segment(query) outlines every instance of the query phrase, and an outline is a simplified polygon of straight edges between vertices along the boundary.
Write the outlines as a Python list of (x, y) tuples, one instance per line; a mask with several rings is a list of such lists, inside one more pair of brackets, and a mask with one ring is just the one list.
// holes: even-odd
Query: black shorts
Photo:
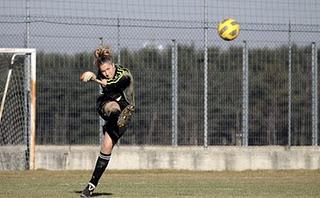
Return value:
[(106, 100), (99, 100), (98, 98), (97, 102), (96, 107), (99, 114), (104, 120), (108, 120), (109, 118), (105, 113), (103, 109), (103, 107), (106, 103), (111, 102), (117, 102), (120, 107), (120, 110), (123, 111), (129, 104), (126, 100), (122, 99), (119, 101), (114, 100), (110, 99)]
[(103, 107), (106, 103), (114, 101), (115, 102), (117, 102), (120, 107), (121, 112), (122, 110), (130, 104), (122, 97), (123, 98), (119, 101), (117, 101), (109, 98), (109, 99), (102, 100), (104, 99), (103, 97), (99, 97), (97, 100), (97, 110), (100, 116), (105, 120), (105, 124), (103, 126), (103, 133), (104, 135), (106, 131), (107, 132), (109, 136), (110, 136), (114, 143), (118, 143), (117, 142), (124, 133), (126, 130), (126, 128), (123, 128), (119, 129), (117, 122), (118, 117), (116, 118), (111, 118), (111, 117), (106, 115), (103, 109)]

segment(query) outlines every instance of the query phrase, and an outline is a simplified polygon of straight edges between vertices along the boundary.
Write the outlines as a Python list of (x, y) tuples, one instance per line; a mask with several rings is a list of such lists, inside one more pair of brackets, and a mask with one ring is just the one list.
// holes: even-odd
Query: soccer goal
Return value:
[(0, 48), (0, 97), (1, 101), (0, 112), (0, 170), (18, 170), (35, 169), (35, 130), (36, 86), (36, 49), (18, 48)]

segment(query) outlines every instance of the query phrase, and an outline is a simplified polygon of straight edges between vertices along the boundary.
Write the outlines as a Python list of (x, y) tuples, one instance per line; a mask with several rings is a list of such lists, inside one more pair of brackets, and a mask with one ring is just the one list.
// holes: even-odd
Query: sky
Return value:
[(204, 16), (204, 7), (206, 4), (208, 15), (208, 20), (218, 21), (227, 16), (236, 18), (243, 23), (286, 23), (290, 20), (292, 23), (303, 24), (320, 24), (320, 2), (317, 0), (222, 0), (161, 0), (163, 1), (155, 0), (2, 0), (0, 4), (1, 15), (25, 15), (27, 5), (30, 7), (30, 14), (34, 16), (48, 16), (55, 17), (59, 16), (70, 17), (101, 17), (114, 18), (118, 17), (123, 18), (149, 19), (158, 20), (203, 20)]
[[(11, 46), (18, 46), (24, 38), (26, 14), (30, 14), (31, 25), (30, 30), (30, 46), (45, 49), (49, 48), (70, 51), (76, 48), (80, 51), (86, 48), (99, 43), (99, 37), (102, 37), (113, 45), (128, 46), (138, 48), (153, 43), (162, 48), (169, 44), (173, 39), (186, 43), (202, 46), (204, 37), (203, 29), (204, 21), (207, 21), (209, 26), (208, 33), (209, 44), (212, 45), (220, 41), (216, 33), (216, 26), (219, 21), (228, 17), (236, 19), (241, 24), (241, 34), (237, 41), (241, 44), (243, 40), (250, 40), (263, 45), (272, 41), (280, 41), (287, 42), (288, 36), (289, 22), (293, 31), (292, 39), (298, 42), (318, 42), (320, 29), (320, 0), (314, 0), (194, 0), (75, 0), (1, 0), (0, 5), (0, 22), (2, 26), (0, 33), (1, 38), (0, 47)], [(309, 31), (305, 34), (297, 33), (301, 31)]]

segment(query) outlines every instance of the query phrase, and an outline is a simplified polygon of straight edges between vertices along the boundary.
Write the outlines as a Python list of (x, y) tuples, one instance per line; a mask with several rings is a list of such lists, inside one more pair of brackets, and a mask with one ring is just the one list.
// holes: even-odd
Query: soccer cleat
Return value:
[(126, 126), (130, 121), (133, 115), (134, 110), (135, 110), (133, 105), (128, 105), (120, 114), (119, 118), (117, 122), (118, 127), (121, 128), (126, 127)]
[(95, 188), (95, 186), (91, 183), (89, 182), (85, 189), (83, 190), (80, 196), (82, 198), (89, 198), (92, 194)]

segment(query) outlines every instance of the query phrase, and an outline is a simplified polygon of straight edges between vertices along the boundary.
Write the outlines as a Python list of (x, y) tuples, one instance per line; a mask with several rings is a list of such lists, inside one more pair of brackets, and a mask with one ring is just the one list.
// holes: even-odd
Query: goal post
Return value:
[(35, 159), (36, 109), (36, 49), (26, 48), (0, 48), (0, 100), (1, 104), (0, 109), (0, 170), (16, 170), (35, 169)]

